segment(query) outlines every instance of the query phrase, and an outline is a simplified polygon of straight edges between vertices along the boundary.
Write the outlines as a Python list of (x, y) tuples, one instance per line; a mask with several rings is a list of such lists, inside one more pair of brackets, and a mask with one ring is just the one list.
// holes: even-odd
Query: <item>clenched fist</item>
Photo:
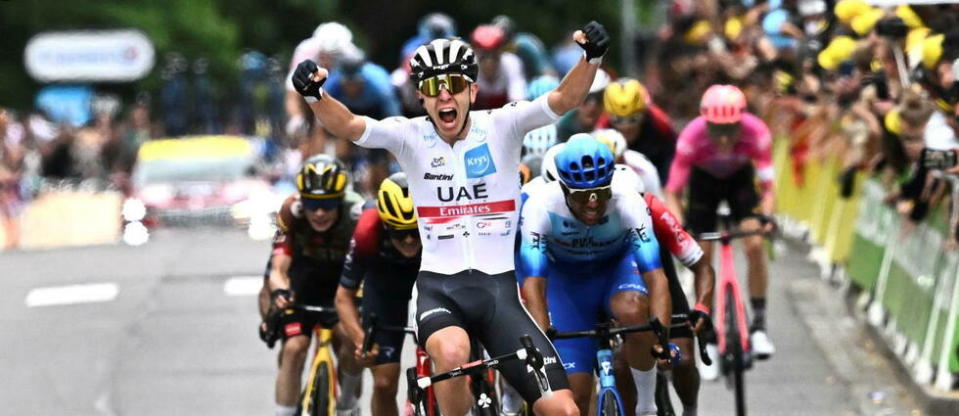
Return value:
[(318, 67), (314, 61), (307, 59), (298, 64), (292, 76), (292, 82), (294, 87), (298, 93), (305, 97), (310, 97), (314, 99), (321, 99), (323, 94), (321, 87), (326, 82), (328, 74), (326, 69)]

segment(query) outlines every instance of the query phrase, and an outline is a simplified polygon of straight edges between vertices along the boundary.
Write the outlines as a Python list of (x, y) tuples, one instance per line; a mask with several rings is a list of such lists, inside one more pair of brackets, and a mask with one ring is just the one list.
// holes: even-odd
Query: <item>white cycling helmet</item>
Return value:
[(353, 36), (351, 31), (345, 26), (337, 22), (328, 22), (319, 25), (313, 33), (313, 38), (319, 40), (320, 52), (334, 53), (335, 54), (340, 53), (347, 49), (352, 43)]
[(524, 136), (523, 145), (523, 155), (543, 155), (548, 149), (557, 144), (557, 130), (555, 124), (551, 124), (531, 130)]
[(610, 147), (611, 150), (617, 160), (621, 158), (628, 146), (625, 138), (618, 130), (606, 128), (608, 129), (599, 129), (589, 133), (596, 139)]
[(557, 154), (561, 152), (565, 146), (565, 143), (560, 143), (553, 146), (546, 151), (543, 157), (541, 168), (541, 175), (546, 183), (554, 182), (559, 178), (556, 166), (555, 158)]

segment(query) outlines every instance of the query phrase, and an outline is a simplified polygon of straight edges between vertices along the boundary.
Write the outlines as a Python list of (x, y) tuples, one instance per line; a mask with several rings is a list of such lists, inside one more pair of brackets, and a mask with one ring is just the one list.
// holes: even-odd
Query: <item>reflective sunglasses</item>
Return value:
[(419, 83), (419, 91), (426, 96), (431, 97), (435, 97), (439, 95), (442, 88), (446, 88), (450, 94), (457, 94), (465, 89), (469, 86), (469, 82), (462, 74), (443, 74), (425, 79)]
[(420, 239), (418, 228), (406, 229), (402, 230), (389, 227), (388, 226), (387, 231), (389, 238), (398, 241), (404, 241), (408, 237), (413, 237), (416, 241)]
[(637, 124), (641, 122), (643, 117), (642, 113), (638, 113), (631, 116), (612, 116), (610, 120), (614, 124)]
[(731, 123), (725, 124), (711, 123), (707, 122), (707, 131), (708, 135), (714, 138), (717, 138), (725, 136), (734, 138), (738, 137), (741, 130), (741, 123)]
[(309, 211), (315, 211), (321, 209), (324, 211), (330, 211), (339, 207), (343, 201), (342, 197), (338, 198), (317, 198), (301, 197), (302, 206)]
[(578, 204), (584, 205), (592, 201), (605, 200), (610, 199), (612, 195), (611, 184), (606, 186), (600, 187), (581, 189), (574, 189), (564, 188), (569, 199)]

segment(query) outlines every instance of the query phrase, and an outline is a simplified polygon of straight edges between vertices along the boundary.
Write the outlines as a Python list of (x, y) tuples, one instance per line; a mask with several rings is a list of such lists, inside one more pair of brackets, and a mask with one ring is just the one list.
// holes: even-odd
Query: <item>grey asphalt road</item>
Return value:
[[(273, 415), (273, 381), (277, 353), (266, 349), (254, 333), (258, 319), (254, 296), (246, 289), (262, 271), (269, 251), (269, 243), (253, 241), (237, 230), (164, 230), (142, 247), (108, 246), (0, 254), (0, 321), (2, 325), (0, 364), (5, 376), (0, 392), (1, 414), (117, 415)], [(801, 252), (789, 251), (771, 265), (769, 328), (779, 350), (772, 360), (760, 363), (747, 375), (749, 413), (759, 415), (862, 415), (860, 389), (833, 368), (819, 343), (810, 336), (810, 324), (785, 296), (791, 282), (818, 279), (818, 270), (805, 261)], [(119, 291), (112, 300), (94, 303), (28, 307), (26, 299), (33, 289), (86, 283), (113, 283)], [(733, 415), (732, 395), (721, 382), (703, 382), (699, 415)], [(227, 293), (227, 281), (239, 284), (237, 293)], [(886, 381), (873, 379), (872, 384), (882, 389)], [(368, 399), (364, 398), (364, 414), (368, 414)], [(889, 379), (889, 390), (896, 390), (895, 382)]]

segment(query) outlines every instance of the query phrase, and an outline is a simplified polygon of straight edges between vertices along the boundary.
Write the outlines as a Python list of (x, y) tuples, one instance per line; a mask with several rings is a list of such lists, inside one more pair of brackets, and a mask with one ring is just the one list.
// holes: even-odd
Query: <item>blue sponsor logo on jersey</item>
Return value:
[(487, 144), (484, 144), (467, 151), (464, 156), (467, 175), (468, 178), (477, 178), (492, 174), (496, 172), (495, 165)]

